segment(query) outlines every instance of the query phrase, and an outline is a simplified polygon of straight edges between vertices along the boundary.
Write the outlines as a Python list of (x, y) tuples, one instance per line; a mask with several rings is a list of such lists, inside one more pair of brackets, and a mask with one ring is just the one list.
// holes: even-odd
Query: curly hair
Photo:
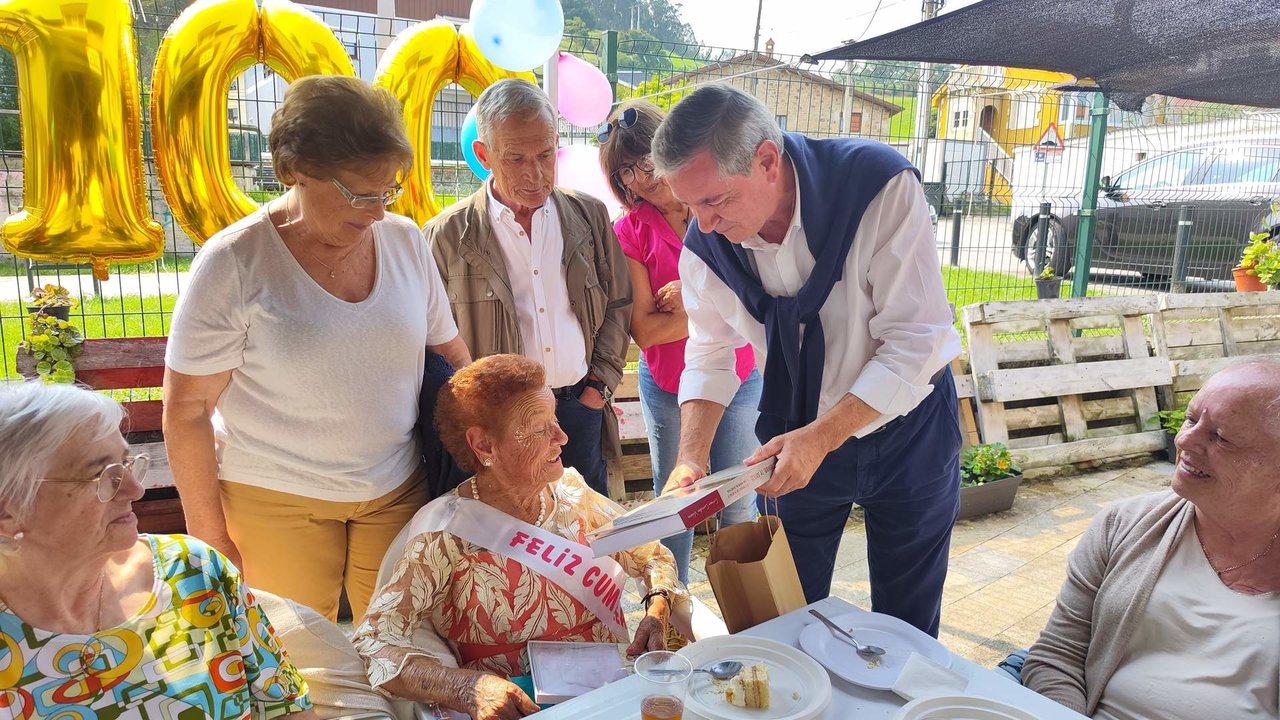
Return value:
[(286, 185), (294, 185), (298, 172), (323, 180), (331, 179), (335, 170), (359, 171), (370, 162), (393, 160), (399, 162), (401, 173), (407, 173), (413, 166), (413, 150), (407, 135), (400, 104), (389, 91), (360, 79), (342, 76), (315, 75), (301, 78), (288, 85), (281, 106), (272, 115), (272, 128), (268, 139), (275, 175)]
[(476, 472), (480, 462), (467, 441), (466, 434), (471, 427), (478, 427), (495, 436), (506, 430), (509, 422), (509, 404), (515, 397), (546, 388), (546, 374), (542, 365), (521, 355), (499, 354), (482, 358), (458, 371), (439, 391), (435, 419), (435, 427), (446, 449), (458, 464), (468, 472)]
[[(599, 158), (601, 166), (613, 194), (628, 211), (634, 209), (635, 199), (621, 182), (617, 172), (624, 166), (635, 163), (650, 153), (653, 139), (665, 115), (664, 111), (652, 102), (641, 100), (631, 100), (620, 105), (611, 115), (608, 120), (612, 130), (606, 142), (601, 146)], [(616, 124), (627, 109), (636, 109), (636, 122), (628, 128), (622, 128)]]

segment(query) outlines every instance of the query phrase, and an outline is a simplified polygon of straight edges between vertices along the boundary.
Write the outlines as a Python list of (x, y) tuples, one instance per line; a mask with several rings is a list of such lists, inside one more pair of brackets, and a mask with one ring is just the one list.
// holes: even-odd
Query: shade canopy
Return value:
[(1062, 72), (1095, 82), (1121, 109), (1139, 111), (1147, 95), (1161, 94), (1202, 101), (1280, 108), (1280, 0), (985, 0), (903, 29), (860, 42), (854, 42), (814, 55), (814, 59), (898, 60), (1030, 68)]

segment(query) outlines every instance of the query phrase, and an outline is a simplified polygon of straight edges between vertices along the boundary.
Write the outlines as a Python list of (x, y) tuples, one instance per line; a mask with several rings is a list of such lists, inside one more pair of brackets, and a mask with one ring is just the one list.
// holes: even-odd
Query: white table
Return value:
[[(965, 694), (989, 697), (1026, 710), (1041, 720), (1080, 720), (1084, 717), (1014, 682), (1005, 675), (980, 666), (953, 654), (952, 670), (970, 678)], [(629, 677), (537, 714), (539, 720), (633, 720), (639, 717), (641, 682), (639, 678)], [(822, 716), (823, 720), (862, 720), (891, 719), (906, 702), (891, 692), (864, 688), (832, 676), (832, 700)], [(815, 621), (804, 608), (787, 614), (741, 633), (775, 640), (799, 648), (798, 638), (803, 626)], [(846, 601), (828, 597), (809, 606), (831, 616), (861, 610)]]

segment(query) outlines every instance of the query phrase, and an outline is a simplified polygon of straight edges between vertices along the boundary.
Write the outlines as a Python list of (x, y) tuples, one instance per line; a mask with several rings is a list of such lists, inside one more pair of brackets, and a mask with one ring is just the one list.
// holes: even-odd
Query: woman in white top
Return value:
[(1180, 456), (1169, 491), (1119, 501), (1099, 515), (1070, 556), (1068, 575), (1046, 629), (1030, 650), (1022, 675), (1024, 685), (1096, 720), (1250, 718), (1275, 720), (1280, 710), (1280, 487), (1274, 454), (1280, 443), (1280, 363), (1258, 363), (1230, 368), (1212, 377), (1191, 402), (1177, 440)]
[(292, 83), (274, 116), (269, 140), (276, 176), (290, 189), (284, 195), (209, 239), (198, 254), (174, 312), (166, 356), (164, 432), (173, 473), (182, 498), (188, 531), (229, 556), (253, 585), (309, 606), (333, 620), (344, 584), (355, 619), (361, 617), (370, 598), (380, 560), (391, 540), (428, 498), (414, 428), (426, 350), (441, 354), (457, 368), (471, 362), (451, 315), (440, 277), (415, 223), (384, 211), (402, 192), (398, 181), (413, 161), (398, 102), (386, 91), (354, 78), (315, 75)]

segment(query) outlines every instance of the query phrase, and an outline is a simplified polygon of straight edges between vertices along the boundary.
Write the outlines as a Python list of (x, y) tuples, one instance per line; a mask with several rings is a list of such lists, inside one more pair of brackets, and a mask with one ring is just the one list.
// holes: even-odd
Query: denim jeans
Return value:
[[(642, 357), (639, 364), (639, 388), (644, 420), (649, 441), (655, 493), (661, 492), (675, 464), (680, 436), (680, 411), (677, 395), (666, 391), (657, 385)], [(713, 472), (739, 464), (759, 447), (754, 430), (757, 419), (762, 380), (757, 370), (753, 369), (727, 408), (713, 439), (710, 460)], [(680, 582), (687, 583), (693, 531), (689, 531), (666, 538), (661, 541), (675, 556)], [(725, 525), (754, 521), (756, 517), (755, 494), (751, 493), (723, 510), (718, 520)]]

